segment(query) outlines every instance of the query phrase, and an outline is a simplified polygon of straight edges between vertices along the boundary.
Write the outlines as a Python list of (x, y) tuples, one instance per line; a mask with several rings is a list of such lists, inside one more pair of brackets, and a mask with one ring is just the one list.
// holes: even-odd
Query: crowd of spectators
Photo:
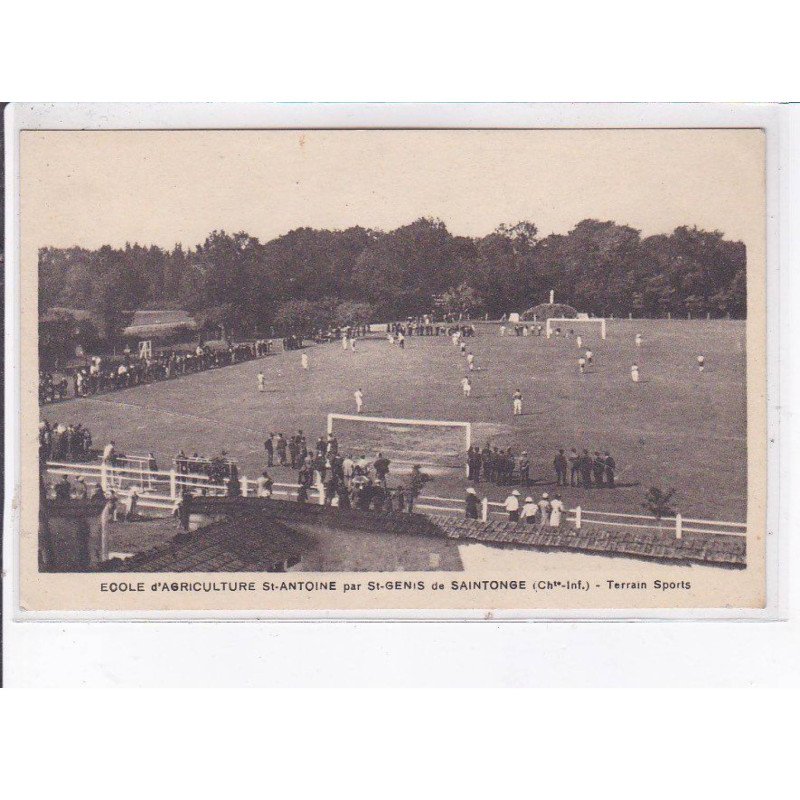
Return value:
[(92, 437), (91, 432), (80, 424), (68, 424), (60, 423), (52, 424), (47, 420), (42, 420), (39, 424), (39, 452), (41, 461), (56, 461), (83, 462), (91, 460), (95, 454), (92, 448)]
[[(522, 451), (517, 455), (511, 447), (504, 449), (490, 446), (488, 442), (482, 450), (479, 446), (471, 447), (467, 454), (468, 479), (475, 483), (483, 481), (500, 485), (532, 485), (531, 464), (527, 451)], [(557, 485), (587, 488), (614, 488), (616, 484), (617, 466), (615, 460), (609, 451), (590, 451), (586, 448), (580, 454), (576, 448), (572, 448), (568, 455), (563, 448), (557, 452), (553, 460), (553, 467)]]
[[(232, 344), (222, 350), (199, 344), (190, 352), (170, 350), (151, 355), (136, 355), (125, 352), (121, 357), (93, 356), (86, 365), (73, 370), (71, 375), (73, 397), (84, 397), (167, 379), (239, 363), (268, 355), (272, 348), (272, 340), (260, 339), (253, 342)], [(67, 378), (54, 379), (51, 373), (40, 372), (39, 395), (40, 404), (66, 399), (69, 395)]]
[(56, 379), (50, 372), (44, 371), (40, 371), (39, 376), (39, 385), (38, 390), (39, 404), (42, 405), (64, 399), (68, 396), (68, 382), (66, 378)]
[(433, 321), (430, 317), (425, 316), (401, 322), (388, 323), (387, 332), (391, 334), (401, 334), (405, 336), (451, 336), (456, 333), (465, 338), (474, 337), (476, 332), (475, 326), (470, 323), (450, 323)]
[[(419, 465), (415, 465), (407, 479), (397, 486), (388, 486), (391, 461), (379, 452), (373, 462), (364, 455), (340, 454), (337, 437), (332, 433), (309, 442), (301, 429), (289, 437), (280, 432), (269, 434), (264, 444), (267, 460), (267, 467), (282, 466), (297, 470), (297, 481), (300, 487), (297, 499), (301, 502), (307, 501), (311, 488), (324, 491), (324, 503), (342, 508), (354, 507), (364, 509), (412, 511), (415, 500), (429, 477), (422, 472)], [(271, 495), (272, 481), (266, 469), (259, 479), (259, 494)]]

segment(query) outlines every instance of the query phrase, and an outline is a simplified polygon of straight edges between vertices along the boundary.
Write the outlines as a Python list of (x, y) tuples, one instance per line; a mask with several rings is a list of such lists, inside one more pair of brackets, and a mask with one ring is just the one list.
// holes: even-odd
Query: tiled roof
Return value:
[(725, 567), (742, 568), (746, 566), (746, 540), (744, 536), (683, 533), (683, 539), (676, 539), (671, 531), (634, 531), (593, 525), (577, 531), (569, 527), (550, 529), (501, 519), (486, 522), (450, 515), (432, 515), (350, 510), (262, 498), (194, 498), (191, 513), (226, 516), (224, 521), (213, 523), (192, 534), (179, 536), (170, 544), (115, 564), (104, 564), (101, 568), (125, 571), (279, 571), (285, 563), (294, 564), (314, 545), (297, 528), (297, 523), (342, 531), (361, 531), (417, 537), (428, 537), (477, 542), (491, 546), (567, 551), (677, 563), (701, 563)]
[(195, 572), (228, 571), (233, 572), (260, 571), (273, 572), (280, 571), (299, 562), (304, 544), (303, 536), (274, 521), (245, 515), (234, 520), (214, 523), (191, 534), (179, 534), (169, 544), (144, 552), (125, 560), (113, 560), (97, 566), (103, 571), (138, 572)]
[(133, 313), (133, 318), (123, 332), (127, 334), (148, 331), (158, 332), (180, 327), (196, 329), (198, 324), (185, 310), (138, 310)]
[(452, 515), (432, 515), (336, 509), (309, 503), (305, 504), (258, 498), (247, 499), (198, 498), (192, 509), (207, 513), (222, 512), (226, 504), (262, 509), (261, 513), (290, 525), (294, 521), (316, 521), (337, 527), (410, 535), (434, 536), (477, 542), (491, 546), (518, 547), (546, 550), (576, 551), (591, 554), (685, 563), (702, 563), (725, 567), (742, 568), (746, 566), (746, 540), (744, 536), (721, 534), (696, 534), (684, 532), (682, 539), (676, 539), (672, 530), (636, 530), (593, 525), (583, 527), (579, 532), (567, 526), (557, 529), (543, 528), (540, 532), (538, 526), (501, 519), (484, 522)]

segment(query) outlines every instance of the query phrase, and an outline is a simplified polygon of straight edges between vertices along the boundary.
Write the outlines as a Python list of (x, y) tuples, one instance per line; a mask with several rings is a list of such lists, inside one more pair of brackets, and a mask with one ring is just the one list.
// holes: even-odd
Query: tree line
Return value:
[(356, 227), (336, 231), (299, 228), (264, 243), (244, 232), (213, 231), (203, 243), (188, 249), (126, 244), (124, 248), (42, 248), (39, 252), (40, 312), (57, 307), (91, 311), (103, 337), (115, 336), (128, 321), (130, 310), (145, 308), (184, 308), (203, 326), (220, 326), (239, 335), (259, 334), (271, 327), (299, 329), (314, 324), (358, 324), (366, 314), (376, 321), (422, 315), (438, 308), (451, 313), (500, 315), (513, 311), (522, 312), (544, 300), (553, 288), (557, 299), (593, 315), (653, 317), (682, 315), (744, 318), (746, 311), (746, 250), (743, 243), (725, 239), (724, 233), (683, 226), (670, 233), (644, 237), (634, 228), (609, 221), (582, 220), (569, 233), (540, 236), (533, 222), (503, 225), (484, 237), (455, 236), (437, 219), (423, 218), (388, 232)]

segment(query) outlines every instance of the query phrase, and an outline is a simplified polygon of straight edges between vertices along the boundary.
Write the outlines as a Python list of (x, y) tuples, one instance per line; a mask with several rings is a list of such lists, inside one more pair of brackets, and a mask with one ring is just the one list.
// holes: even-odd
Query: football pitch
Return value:
[[(254, 479), (265, 466), (264, 440), (268, 432), (293, 433), (302, 428), (310, 444), (326, 431), (327, 413), (354, 413), (354, 389), (364, 390), (364, 414), (388, 417), (472, 422), (472, 443), (529, 452), (534, 493), (556, 490), (552, 461), (559, 448), (610, 452), (617, 462), (618, 488), (558, 489), (568, 507), (579, 503), (586, 509), (638, 513), (648, 487), (676, 488), (674, 504), (683, 514), (730, 521), (745, 520), (747, 475), (745, 356), (745, 322), (716, 320), (616, 320), (608, 322), (608, 339), (601, 340), (596, 325), (575, 327), (595, 356), (585, 375), (579, 372), (575, 338), (499, 335), (499, 326), (481, 324), (475, 337), (466, 341), (476, 360), (471, 397), (463, 397), (460, 381), (467, 373), (466, 359), (447, 337), (407, 337), (404, 351), (379, 338), (359, 341), (355, 352), (343, 350), (340, 343), (316, 345), (299, 352), (284, 352), (256, 361), (43, 408), (41, 414), (52, 422), (82, 423), (91, 430), (96, 448), (113, 438), (118, 451), (133, 454), (155, 453), (160, 468), (169, 469), (178, 450), (209, 455), (225, 450), (239, 461), (242, 474)], [(465, 484), (463, 470), (435, 476), (426, 493), (461, 498)], [(505, 497), (506, 489), (481, 482), (478, 491), (496, 501)], [(512, 395), (517, 388), (523, 395), (523, 415), (512, 417)], [(269, 470), (276, 481), (294, 481), (296, 477), (287, 467)], [(267, 392), (258, 392), (256, 376), (260, 368), (265, 373)], [(640, 365), (640, 383), (630, 380), (631, 364)], [(310, 369), (301, 369), (300, 352), (308, 354)], [(696, 355), (705, 355), (705, 372), (699, 373)], [(640, 349), (633, 342), (637, 332), (644, 336)], [(425, 452), (424, 436), (414, 447)]]

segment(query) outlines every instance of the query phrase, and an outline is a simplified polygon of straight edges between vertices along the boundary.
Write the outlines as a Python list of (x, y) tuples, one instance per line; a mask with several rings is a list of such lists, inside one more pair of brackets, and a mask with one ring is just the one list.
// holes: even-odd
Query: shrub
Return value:
[(665, 492), (655, 486), (651, 486), (645, 495), (645, 501), (642, 503), (642, 507), (659, 520), (667, 516), (673, 516), (675, 512), (669, 503), (675, 494), (675, 489), (672, 488)]

